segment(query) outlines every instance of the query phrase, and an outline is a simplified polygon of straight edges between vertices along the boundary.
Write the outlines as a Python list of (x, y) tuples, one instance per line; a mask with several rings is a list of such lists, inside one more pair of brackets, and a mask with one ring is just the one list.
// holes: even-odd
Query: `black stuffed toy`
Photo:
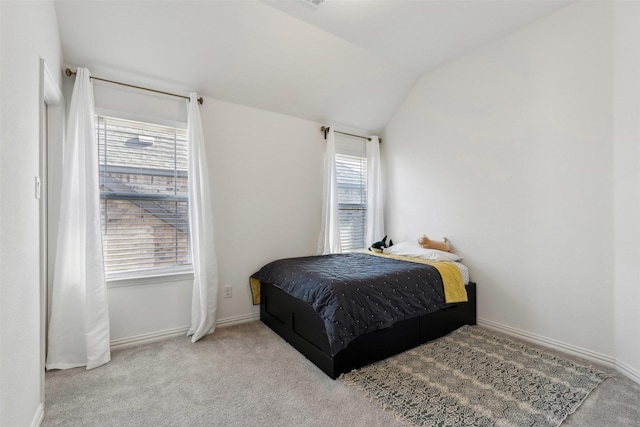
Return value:
[(378, 252), (382, 252), (384, 248), (391, 247), (393, 244), (392, 240), (389, 240), (389, 244), (386, 243), (387, 235), (385, 235), (383, 239), (379, 241), (372, 244), (369, 249), (371, 251)]

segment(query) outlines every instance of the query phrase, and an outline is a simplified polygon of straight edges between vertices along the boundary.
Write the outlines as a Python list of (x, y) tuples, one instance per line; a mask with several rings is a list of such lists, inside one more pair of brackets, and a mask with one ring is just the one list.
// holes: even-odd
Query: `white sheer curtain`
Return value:
[(93, 89), (88, 69), (78, 68), (70, 106), (63, 157), (60, 219), (53, 281), (51, 295), (51, 307), (46, 369), (63, 369), (81, 366), (91, 369), (102, 365), (110, 361), (110, 333), (101, 235), (98, 160), (94, 126), (94, 104)]
[(188, 332), (194, 342), (215, 330), (215, 323), (217, 307), (218, 279), (217, 261), (214, 242), (212, 202), (209, 187), (208, 172), (205, 155), (205, 144), (196, 92), (192, 92), (188, 104), (188, 183), (189, 205), (190, 236), (194, 277), (192, 300), (191, 326)]
[(367, 213), (366, 244), (368, 245), (381, 240), (384, 236), (383, 192), (381, 174), (381, 163), (379, 145), (379, 138), (373, 135), (366, 143), (367, 167)]
[(328, 131), (326, 140), (325, 163), (322, 214), (322, 218), (320, 234), (317, 253), (323, 255), (333, 253), (342, 253), (340, 237), (338, 200), (336, 174), (336, 163), (335, 134), (332, 125)]

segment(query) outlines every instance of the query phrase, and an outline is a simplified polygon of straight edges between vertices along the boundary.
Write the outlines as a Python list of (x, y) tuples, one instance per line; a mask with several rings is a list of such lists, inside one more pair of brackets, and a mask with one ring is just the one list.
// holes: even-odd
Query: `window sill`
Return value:
[(107, 276), (106, 280), (107, 288), (112, 288), (132, 286), (148, 285), (160, 283), (175, 282), (190, 280), (194, 278), (193, 272), (190, 268), (187, 270), (182, 270), (167, 272), (151, 272), (133, 275), (129, 274), (123, 275), (117, 275)]

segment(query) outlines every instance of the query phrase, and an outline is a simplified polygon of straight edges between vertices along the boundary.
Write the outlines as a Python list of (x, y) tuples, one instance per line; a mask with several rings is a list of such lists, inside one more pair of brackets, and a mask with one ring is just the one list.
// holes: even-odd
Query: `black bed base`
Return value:
[(402, 352), (434, 339), (441, 337), (463, 326), (476, 324), (476, 283), (466, 285), (469, 302), (453, 304), (442, 310), (399, 322), (388, 328), (372, 332), (359, 337), (353, 341), (344, 349), (332, 356), (323, 322), (309, 304), (295, 298), (273, 285), (261, 283), (261, 296), (260, 319), (330, 377), (334, 379), (341, 374)]

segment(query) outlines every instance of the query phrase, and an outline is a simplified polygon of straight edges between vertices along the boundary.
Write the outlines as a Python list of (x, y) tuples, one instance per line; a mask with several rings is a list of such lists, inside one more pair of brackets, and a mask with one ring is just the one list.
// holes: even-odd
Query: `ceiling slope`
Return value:
[(316, 10), (298, 0), (282, 1), (233, 0), (188, 1), (96, 1), (56, 0), (56, 8), (64, 59), (67, 64), (89, 68), (94, 75), (142, 85), (153, 85), (163, 90), (196, 91), (201, 95), (320, 122), (338, 123), (375, 132), (382, 130), (417, 80), (424, 73), (470, 50), (567, 4), (560, 1), (472, 1), (328, 0)]
[(358, 0), (326, 0), (317, 10), (300, 1), (263, 0), (267, 4), (363, 48), (420, 76), (482, 45), (506, 35), (573, 2), (572, 0)]

